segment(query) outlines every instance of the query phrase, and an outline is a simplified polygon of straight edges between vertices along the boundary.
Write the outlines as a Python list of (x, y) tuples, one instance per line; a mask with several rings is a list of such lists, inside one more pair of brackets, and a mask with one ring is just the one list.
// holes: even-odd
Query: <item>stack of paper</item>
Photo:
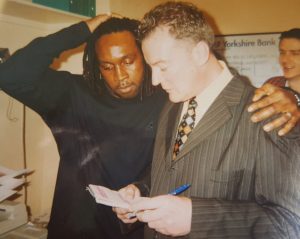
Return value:
[(24, 183), (24, 179), (22, 178), (14, 178), (16, 177), (31, 172), (31, 171), (27, 169), (15, 170), (9, 169), (5, 167), (1, 166), (0, 167), (0, 202), (9, 197), (17, 192), (16, 190), (13, 190), (18, 187)]

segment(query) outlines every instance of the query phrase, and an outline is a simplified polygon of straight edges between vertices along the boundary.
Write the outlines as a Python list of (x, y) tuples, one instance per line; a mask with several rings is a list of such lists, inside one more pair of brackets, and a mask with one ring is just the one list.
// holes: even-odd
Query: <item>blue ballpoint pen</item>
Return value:
[(169, 194), (174, 195), (178, 195), (187, 190), (191, 185), (192, 184), (185, 184), (183, 185), (182, 185), (175, 189), (170, 192), (169, 193)]

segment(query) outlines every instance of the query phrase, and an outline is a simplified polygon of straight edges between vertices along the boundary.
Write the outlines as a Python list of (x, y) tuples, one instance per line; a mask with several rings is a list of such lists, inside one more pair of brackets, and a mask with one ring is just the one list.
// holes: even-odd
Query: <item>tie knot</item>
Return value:
[(197, 106), (197, 100), (196, 102), (195, 97), (194, 97), (189, 100), (188, 109), (195, 109)]

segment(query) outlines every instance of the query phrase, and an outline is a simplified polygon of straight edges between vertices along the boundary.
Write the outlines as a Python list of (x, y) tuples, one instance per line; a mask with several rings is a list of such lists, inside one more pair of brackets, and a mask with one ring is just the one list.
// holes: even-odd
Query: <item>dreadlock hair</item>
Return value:
[[(106, 89), (105, 82), (100, 73), (99, 67), (99, 63), (97, 57), (95, 49), (95, 45), (96, 41), (104, 35), (120, 32), (127, 31), (133, 34), (136, 41), (136, 44), (142, 55), (141, 44), (138, 38), (138, 29), (139, 21), (127, 18), (116, 18), (112, 17), (107, 20), (98, 26), (88, 39), (86, 46), (84, 50), (83, 61), (83, 76), (91, 90), (96, 94), (102, 94), (105, 89)], [(146, 63), (143, 56), (144, 68), (144, 77), (141, 88), (140, 93), (140, 98), (153, 94), (155, 87), (152, 86), (151, 81), (151, 69)]]

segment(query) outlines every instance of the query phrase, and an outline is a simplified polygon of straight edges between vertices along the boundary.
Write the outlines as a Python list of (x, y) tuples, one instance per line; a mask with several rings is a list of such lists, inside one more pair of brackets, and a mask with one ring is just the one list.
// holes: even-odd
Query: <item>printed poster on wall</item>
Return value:
[(279, 33), (267, 33), (265, 34), (252, 34), (234, 35), (230, 35), (216, 36), (215, 43), (215, 49), (217, 53), (224, 57), (229, 65), (234, 68), (242, 75), (247, 77), (251, 81), (254, 86), (258, 87), (271, 77), (276, 76), (282, 75), (282, 74), (278, 60), (279, 52), (278, 48), (279, 40)]

